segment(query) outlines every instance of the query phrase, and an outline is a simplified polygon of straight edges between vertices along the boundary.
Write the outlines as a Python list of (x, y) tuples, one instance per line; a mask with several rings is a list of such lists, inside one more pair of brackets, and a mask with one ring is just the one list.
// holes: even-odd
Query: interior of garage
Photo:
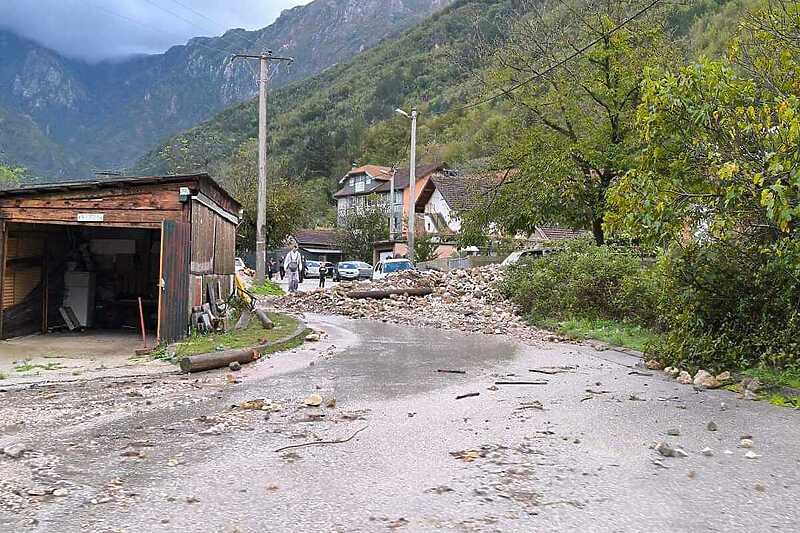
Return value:
[[(144, 320), (146, 330), (154, 334), (158, 321), (158, 298), (160, 265), (161, 231), (156, 229), (100, 226), (10, 223), (7, 231), (5, 271), (2, 299), (2, 336), (8, 338), (37, 333), (92, 331), (106, 331), (129, 332), (132, 337), (141, 338), (140, 319)], [(139, 305), (141, 297), (143, 313), (140, 318)]]

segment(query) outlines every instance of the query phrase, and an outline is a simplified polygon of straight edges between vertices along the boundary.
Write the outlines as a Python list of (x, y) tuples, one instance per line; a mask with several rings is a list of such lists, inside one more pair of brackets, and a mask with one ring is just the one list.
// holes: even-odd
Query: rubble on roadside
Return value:
[[(338, 315), (354, 318), (378, 320), (384, 322), (497, 335), (509, 335), (526, 342), (556, 339), (552, 334), (529, 326), (516, 312), (514, 305), (503, 297), (497, 288), (503, 274), (497, 264), (484, 267), (446, 272), (430, 271), (407, 271), (394, 274), (384, 279), (364, 282), (343, 282), (326, 290), (292, 294), (270, 301), (277, 308), (291, 312), (309, 312)], [(432, 293), (425, 296), (410, 296), (402, 294), (393, 294), (384, 299), (362, 298), (351, 298), (347, 295), (352, 291), (396, 290), (430, 288)]]

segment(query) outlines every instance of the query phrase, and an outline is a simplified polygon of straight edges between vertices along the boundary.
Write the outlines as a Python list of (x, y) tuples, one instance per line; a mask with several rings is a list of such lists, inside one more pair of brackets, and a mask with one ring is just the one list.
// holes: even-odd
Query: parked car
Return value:
[(359, 278), (360, 274), (358, 266), (355, 262), (338, 262), (335, 268), (334, 275), (334, 281), (351, 280), (355, 280)]
[(308, 260), (305, 263), (305, 278), (318, 278), (320, 274), (319, 275), (320, 266), (320, 262), (316, 261)]
[(501, 264), (501, 266), (507, 266), (517, 264), (521, 259), (542, 257), (553, 252), (549, 249), (541, 248), (536, 248), (516, 251), (511, 253)]
[(388, 259), (378, 263), (374, 270), (373, 279), (382, 279), (392, 274), (407, 270), (415, 270), (416, 268), (414, 264), (408, 259)]
[(359, 277), (363, 279), (372, 279), (374, 271), (373, 266), (365, 262), (356, 261), (358, 262), (355, 262), (358, 267), (359, 271)]
[(373, 267), (367, 263), (359, 261), (344, 261), (338, 263), (334, 268), (334, 272), (333, 276), (335, 281), (364, 279), (372, 279), (373, 273)]

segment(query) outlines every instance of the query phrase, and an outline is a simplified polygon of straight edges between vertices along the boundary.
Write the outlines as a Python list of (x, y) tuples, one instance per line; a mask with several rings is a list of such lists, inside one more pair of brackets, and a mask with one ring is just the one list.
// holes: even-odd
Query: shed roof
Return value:
[(161, 176), (116, 176), (100, 179), (75, 180), (52, 183), (25, 185), (15, 188), (0, 190), (0, 197), (32, 195), (43, 193), (78, 190), (111, 188), (128, 185), (132, 186), (180, 182), (193, 179), (206, 181), (231, 199), (237, 206), (241, 207), (240, 203), (215, 180), (208, 173), (196, 173), (192, 174), (185, 174)]
[(337, 246), (336, 230), (328, 229), (302, 229), (294, 232), (292, 236), (295, 240), (301, 246), (332, 247)]

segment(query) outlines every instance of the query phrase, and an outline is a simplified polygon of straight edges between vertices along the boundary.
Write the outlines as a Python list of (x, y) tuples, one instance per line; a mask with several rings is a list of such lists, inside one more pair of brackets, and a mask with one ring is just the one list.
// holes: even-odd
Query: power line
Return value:
[(471, 109), (506, 96), (522, 87), (540, 79), (576, 58), (582, 55), (608, 37), (614, 34), (664, 1), (665, 0), (653, 0), (652, 2), (615, 26), (606, 35), (605, 33), (556, 63), (507, 89), (502, 89), (500, 93), (493, 95), (472, 103), (452, 109), (447, 110), (437, 114), (441, 114), (466, 110)]
[[(213, 35), (218, 32), (208, 27), (202, 26), (195, 22), (157, 3), (153, 0), (143, 0), (147, 3), (171, 15), (176, 18), (204, 31), (210, 31)], [(170, 0), (179, 6), (223, 28), (225, 26), (196, 10), (184, 4), (177, 0)], [(226, 46), (224, 51), (227, 55), (231, 55), (232, 50), (240, 46), (235, 43), (231, 43)], [(241, 34), (240, 38), (254, 47), (258, 48), (258, 43), (242, 35)]]
[[(107, 14), (127, 21), (149, 30), (153, 33), (157, 33), (161, 35), (166, 34), (172, 35), (176, 37), (180, 37), (177, 34), (160, 30), (138, 20), (108, 9), (103, 6), (88, 2), (94, 8)], [(205, 44), (201, 42), (197, 41), (194, 44), (208, 49), (217, 52), (227, 55), (231, 55), (229, 51), (222, 50)]]

